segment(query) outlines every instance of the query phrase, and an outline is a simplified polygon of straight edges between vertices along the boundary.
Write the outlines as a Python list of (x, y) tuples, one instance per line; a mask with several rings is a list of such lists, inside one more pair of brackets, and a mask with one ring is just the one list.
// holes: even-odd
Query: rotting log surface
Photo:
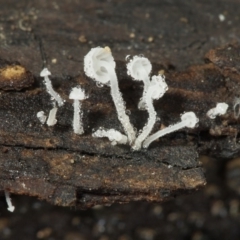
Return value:
[[(132, 29), (122, 22), (131, 19), (124, 2), (119, 2), (118, 8), (123, 9), (122, 13), (126, 17), (113, 15), (117, 12), (116, 5), (106, 4), (88, 3), (84, 7), (79, 3), (67, 1), (53, 5), (46, 1), (18, 2), (12, 1), (17, 7), (6, 11), (7, 5), (1, 4), (1, 21), (2, 25), (0, 56), (0, 86), (1, 90), (0, 101), (0, 188), (18, 194), (25, 194), (38, 197), (57, 205), (87, 207), (97, 204), (107, 204), (140, 200), (163, 201), (175, 196), (204, 186), (205, 182), (203, 171), (198, 162), (198, 154), (202, 153), (224, 158), (238, 156), (240, 149), (237, 140), (239, 125), (232, 112), (233, 101), (239, 92), (238, 52), (240, 48), (236, 45), (231, 45), (221, 49), (210, 51), (206, 56), (207, 64), (193, 66), (182, 72), (173, 71), (175, 56), (166, 54), (164, 49), (159, 52), (163, 42), (159, 41), (162, 36), (158, 29), (158, 23), (150, 31), (155, 34), (158, 41), (151, 43), (145, 38), (150, 34), (149, 27), (159, 17), (154, 13), (154, 0), (148, 9), (152, 16), (144, 12), (144, 6), (140, 6), (133, 11), (135, 18), (131, 25), (138, 27), (137, 21), (141, 22), (141, 29), (144, 35), (137, 39), (128, 39)], [(91, 137), (92, 130), (102, 127), (122, 130), (107, 87), (98, 88), (92, 80), (86, 78), (83, 73), (82, 58), (92, 46), (108, 44), (117, 60), (117, 69), (121, 88), (127, 107), (131, 112), (131, 122), (140, 130), (146, 122), (148, 114), (137, 110), (137, 103), (143, 91), (139, 83), (134, 82), (127, 76), (122, 54), (134, 54), (145, 53), (154, 64), (153, 74), (165, 69), (169, 91), (155, 105), (161, 121), (156, 124), (154, 131), (160, 128), (162, 124), (166, 126), (178, 122), (180, 114), (186, 111), (194, 111), (200, 120), (199, 127), (193, 130), (183, 130), (165, 137), (152, 144), (147, 151), (132, 152), (128, 146), (112, 146), (107, 139), (95, 139)], [(53, 73), (52, 80), (55, 88), (66, 101), (65, 105), (57, 111), (58, 124), (52, 128), (42, 126), (36, 117), (38, 111), (43, 110), (48, 113), (52, 106), (39, 75), (43, 65), (47, 65)], [(90, 96), (83, 104), (85, 134), (81, 136), (74, 135), (71, 126), (73, 112), (72, 103), (68, 98), (71, 88), (79, 83)], [(204, 36), (201, 41), (194, 39), (195, 35), (187, 34), (193, 42), (184, 48), (185, 39), (172, 38), (173, 43), (167, 39), (166, 45), (170, 48), (178, 41), (181, 51), (175, 51), (177, 65), (184, 68), (188, 64), (180, 59), (191, 51), (190, 59), (199, 63), (193, 56), (212, 46), (205, 43)], [(206, 118), (206, 111), (215, 106), (217, 102), (227, 102), (231, 107), (226, 115), (213, 121)], [(175, 34), (179, 33), (179, 26), (184, 24), (176, 21)], [(177, 6), (174, 5), (175, 17), (178, 18)], [(191, 26), (184, 25), (185, 30), (191, 31)], [(131, 46), (136, 46), (128, 51), (128, 40)], [(168, 16), (162, 15), (162, 24)], [(86, 44), (83, 37), (78, 40), (83, 35), (88, 39)], [(170, 58), (170, 62), (166, 59), (162, 56)]]
[[(66, 99), (65, 105), (59, 109), (57, 116), (58, 122), (56, 126), (50, 127), (41, 124), (36, 116), (38, 111), (43, 110), (47, 113), (52, 108), (50, 98), (44, 87), (33, 86), (29, 89), (21, 91), (2, 91), (0, 97), (1, 121), (1, 134), (0, 141), (2, 150), (0, 154), (1, 164), (1, 184), (3, 189), (8, 189), (13, 193), (34, 195), (60, 205), (69, 206), (78, 204), (83, 207), (98, 204), (108, 204), (114, 202), (127, 202), (131, 200), (141, 200), (158, 201), (167, 199), (182, 191), (193, 190), (203, 185), (205, 182), (202, 170), (199, 166), (197, 153), (194, 141), (188, 141), (185, 135), (178, 138), (166, 140), (161, 143), (154, 143), (152, 149), (135, 152), (131, 151), (129, 146), (112, 146), (107, 139), (96, 139), (91, 136), (92, 130), (100, 127), (115, 128), (122, 131), (121, 126), (118, 121), (115, 109), (110, 96), (108, 87), (98, 88), (94, 82), (83, 76), (68, 81), (54, 88)], [(73, 109), (71, 100), (68, 100), (68, 93), (75, 84), (79, 84), (85, 89), (89, 96), (83, 103), (83, 118), (85, 134), (80, 136), (73, 133), (72, 126)], [(130, 110), (132, 123), (142, 128), (147, 119), (146, 113), (136, 110), (135, 94), (143, 94), (140, 88), (132, 89), (132, 82), (124, 77), (120, 84)], [(179, 121), (179, 113), (172, 114), (173, 121)], [(165, 102), (159, 114), (166, 109)]]

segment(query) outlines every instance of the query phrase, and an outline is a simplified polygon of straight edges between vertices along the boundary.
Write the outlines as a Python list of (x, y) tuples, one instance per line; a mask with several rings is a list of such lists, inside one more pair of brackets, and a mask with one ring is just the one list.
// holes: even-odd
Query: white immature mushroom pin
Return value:
[(228, 108), (228, 104), (224, 103), (217, 103), (216, 107), (211, 109), (207, 112), (207, 116), (212, 119), (213, 119), (217, 118), (215, 117), (219, 115), (224, 115), (226, 112)]
[(81, 109), (81, 101), (87, 98), (85, 94), (85, 91), (83, 90), (79, 87), (74, 87), (71, 92), (69, 96), (69, 99), (73, 99), (74, 101), (73, 105), (74, 109), (73, 125), (73, 129), (75, 134), (80, 134), (80, 135), (84, 133), (83, 125), (82, 120), (82, 114), (83, 116)]

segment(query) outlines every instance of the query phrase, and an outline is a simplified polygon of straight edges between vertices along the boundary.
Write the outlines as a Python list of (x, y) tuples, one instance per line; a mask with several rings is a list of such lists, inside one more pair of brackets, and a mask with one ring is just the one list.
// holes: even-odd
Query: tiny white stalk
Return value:
[(149, 117), (148, 122), (144, 127), (140, 134), (137, 138), (134, 144), (133, 149), (138, 151), (141, 147), (142, 143), (150, 133), (156, 121), (156, 112), (153, 105), (153, 99), (158, 99), (164, 95), (164, 94), (168, 89), (168, 87), (163, 76), (159, 75), (160, 76), (153, 76), (150, 85), (147, 90), (145, 97), (146, 107), (149, 114)]
[(54, 126), (57, 122), (56, 116), (58, 108), (57, 107), (53, 107), (50, 111), (48, 116), (47, 123), (48, 126)]
[(73, 99), (74, 100), (73, 104), (74, 110), (73, 125), (73, 129), (75, 134), (79, 134), (80, 135), (84, 133), (83, 125), (82, 120), (82, 114), (83, 116), (81, 109), (81, 102), (79, 101), (86, 99), (86, 96), (84, 90), (79, 87), (74, 87), (71, 92), (69, 96), (69, 99)]
[(143, 147), (146, 148), (154, 141), (159, 138), (165, 135), (176, 131), (185, 127), (192, 128), (194, 128), (198, 122), (199, 120), (196, 116), (194, 112), (187, 112), (181, 115), (181, 122), (178, 123), (165, 128), (148, 137), (143, 143)]
[(228, 104), (224, 103), (217, 103), (216, 107), (211, 109), (207, 112), (207, 116), (212, 119), (213, 119), (217, 118), (215, 117), (219, 115), (224, 115), (226, 112), (228, 108)]
[(118, 81), (115, 70), (115, 62), (112, 56), (111, 51), (109, 47), (102, 48), (98, 47), (96, 48), (92, 48), (89, 53), (85, 56), (84, 61), (84, 70), (87, 76), (102, 84), (108, 85), (110, 82), (111, 94), (112, 98), (114, 102), (117, 112), (118, 118), (122, 125), (126, 134), (128, 137), (130, 144), (134, 142), (136, 137), (136, 134), (132, 125), (130, 122), (129, 116), (127, 115), (123, 99), (121, 94), (119, 90)]
[(3, 191), (5, 192), (5, 196), (8, 207), (8, 211), (12, 212), (16, 209), (15, 208), (12, 204), (10, 196), (10, 193), (7, 191)]
[(101, 138), (106, 137), (110, 140), (112, 145), (121, 144), (126, 144), (128, 143), (128, 139), (125, 135), (114, 129), (105, 130), (100, 128), (95, 132), (91, 135), (96, 138)]
[(127, 72), (134, 80), (139, 81), (143, 81), (144, 85), (143, 95), (138, 105), (138, 108), (142, 110), (145, 110), (146, 106), (144, 105), (146, 104), (145, 99), (146, 94), (147, 90), (150, 85), (150, 78), (149, 76), (151, 72), (152, 68), (152, 66), (150, 62), (147, 58), (139, 56), (134, 56), (127, 65)]
[(48, 76), (52, 75), (51, 74), (51, 72), (46, 68), (45, 68), (41, 71), (40, 76), (43, 77), (44, 77), (44, 83), (46, 87), (48, 92), (51, 96), (53, 100), (55, 100), (58, 104), (58, 106), (63, 106), (64, 102), (64, 101), (58, 93), (53, 89), (51, 81)]

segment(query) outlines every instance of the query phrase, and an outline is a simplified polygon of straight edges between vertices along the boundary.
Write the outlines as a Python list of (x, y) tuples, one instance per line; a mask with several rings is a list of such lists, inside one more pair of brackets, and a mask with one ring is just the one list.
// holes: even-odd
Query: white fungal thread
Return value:
[(59, 107), (64, 105), (64, 101), (58, 93), (53, 89), (51, 81), (48, 76), (52, 75), (51, 74), (51, 72), (46, 68), (45, 68), (41, 71), (40, 76), (43, 77), (44, 77), (44, 83), (48, 92), (51, 96), (53, 100), (55, 100), (58, 104)]
[(165, 128), (161, 130), (160, 130), (147, 138), (143, 143), (143, 147), (146, 148), (155, 140), (163, 136), (172, 132), (174, 132), (185, 127), (192, 128), (194, 128), (198, 122), (199, 120), (196, 116), (194, 112), (185, 112), (181, 117), (181, 122), (180, 122), (176, 124)]
[(217, 118), (215, 117), (219, 115), (224, 115), (226, 112), (228, 108), (228, 104), (224, 103), (217, 103), (216, 107), (209, 110), (206, 115), (210, 118), (213, 119)]
[(74, 110), (73, 125), (73, 129), (75, 134), (79, 134), (80, 135), (84, 133), (83, 125), (82, 121), (82, 117), (83, 115), (81, 109), (81, 103), (80, 101), (85, 99), (87, 98), (85, 94), (84, 90), (83, 90), (79, 87), (74, 87), (71, 92), (69, 96), (69, 99), (73, 99), (74, 100), (73, 104)]
[(150, 133), (156, 121), (156, 115), (157, 115), (153, 105), (153, 99), (158, 99), (164, 95), (164, 94), (168, 89), (168, 87), (166, 83), (164, 78), (160, 75), (158, 76), (153, 76), (150, 85), (147, 90), (145, 97), (146, 107), (149, 114), (148, 123), (144, 127), (141, 133), (137, 138), (133, 147), (134, 150), (139, 150), (141, 147), (142, 142), (143, 142)]
[(138, 107), (141, 110), (145, 110), (146, 108), (146, 96), (147, 90), (150, 85), (150, 79), (149, 75), (150, 75), (152, 69), (152, 65), (148, 59), (144, 57), (140, 56), (134, 56), (127, 65), (127, 72), (134, 80), (139, 81), (143, 81), (144, 85), (143, 95), (139, 102)]
[(111, 95), (117, 111), (118, 118), (121, 123), (128, 138), (130, 144), (134, 143), (136, 136), (136, 134), (132, 125), (130, 122), (129, 116), (127, 115), (123, 99), (118, 86), (118, 81), (115, 70), (115, 62), (112, 56), (111, 51), (109, 47), (102, 48), (98, 47), (96, 48), (92, 48), (89, 53), (85, 56), (84, 61), (84, 70), (87, 76), (95, 80), (96, 81), (106, 85), (110, 84), (111, 91)]
[(100, 128), (95, 132), (91, 135), (96, 138), (101, 138), (106, 137), (110, 140), (112, 145), (121, 144), (126, 144), (128, 143), (128, 139), (127, 136), (114, 129), (105, 130)]
[(8, 207), (8, 211), (12, 212), (16, 209), (15, 208), (12, 204), (10, 196), (10, 193), (9, 192), (5, 190), (5, 192), (4, 190), (6, 200)]

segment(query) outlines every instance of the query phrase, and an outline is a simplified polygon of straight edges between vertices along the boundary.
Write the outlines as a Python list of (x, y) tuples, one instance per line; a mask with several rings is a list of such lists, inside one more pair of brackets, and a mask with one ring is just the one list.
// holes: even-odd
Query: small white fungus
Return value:
[(46, 121), (47, 117), (44, 112), (45, 111), (40, 111), (37, 113), (37, 117), (42, 124), (44, 124)]
[(12, 204), (10, 196), (10, 193), (9, 192), (5, 190), (4, 193), (5, 191), (5, 196), (8, 207), (8, 211), (12, 212), (16, 209), (15, 208)]
[(125, 105), (120, 92), (118, 84), (118, 81), (115, 70), (115, 65), (116, 65), (109, 47), (102, 48), (98, 47), (96, 48), (92, 48), (89, 53), (85, 56), (84, 61), (84, 70), (87, 76), (102, 84), (108, 85), (110, 84), (111, 91), (111, 95), (115, 105), (117, 112), (118, 118), (122, 125), (126, 134), (127, 134), (130, 144), (134, 142), (136, 137), (136, 134), (132, 125), (130, 122), (129, 116), (126, 113)]
[(57, 122), (56, 115), (58, 108), (56, 107), (54, 107), (50, 110), (49, 115), (47, 121), (47, 125), (50, 126), (54, 126)]
[(48, 92), (51, 96), (53, 100), (54, 99), (58, 104), (58, 106), (63, 106), (64, 102), (64, 101), (57, 92), (53, 89), (51, 81), (48, 76), (52, 75), (51, 74), (51, 72), (46, 68), (45, 68), (41, 71), (40, 76), (43, 77), (44, 77), (44, 82)]
[(79, 134), (83, 134), (84, 132), (83, 126), (82, 119), (81, 105), (80, 100), (82, 100), (86, 99), (86, 96), (84, 90), (83, 90), (79, 87), (74, 87), (71, 92), (69, 96), (69, 99), (73, 99), (74, 101), (73, 105), (74, 109), (73, 126), (74, 133)]
[(152, 65), (148, 59), (144, 57), (140, 56), (134, 56), (133, 59), (131, 59), (127, 65), (127, 72), (134, 80), (139, 81), (143, 81), (144, 85), (143, 96), (140, 101), (138, 105), (138, 108), (142, 110), (145, 110), (145, 98), (147, 90), (150, 84), (150, 74), (152, 69)]
[(114, 129), (104, 130), (106, 129), (100, 129), (98, 130), (91, 135), (96, 138), (100, 138), (107, 137), (112, 143), (112, 145), (121, 144), (126, 144), (128, 143), (128, 139), (125, 135)]
[(147, 137), (150, 133), (156, 121), (156, 112), (154, 109), (153, 103), (153, 99), (158, 99), (164, 95), (164, 94), (168, 89), (168, 87), (163, 76), (159, 75), (160, 76), (153, 76), (150, 85), (147, 90), (145, 97), (146, 105), (147, 110), (149, 114), (148, 122), (144, 127), (141, 133), (137, 138), (133, 147), (134, 150), (139, 150), (141, 147), (142, 143)]
[(187, 112), (181, 115), (181, 122), (178, 123), (165, 128), (148, 137), (143, 143), (143, 147), (146, 148), (155, 140), (163, 136), (172, 132), (174, 132), (185, 127), (192, 128), (194, 128), (198, 122), (199, 120), (196, 116), (194, 112)]
[(213, 119), (217, 118), (215, 117), (219, 115), (224, 115), (226, 112), (228, 108), (228, 104), (224, 103), (217, 103), (216, 107), (211, 109), (207, 112), (207, 116), (212, 119)]
[(219, 16), (218, 16), (220, 21), (222, 22), (225, 21), (225, 16), (223, 14), (219, 14)]
[[(123, 101), (121, 92), (119, 90), (118, 81), (115, 69), (116, 64), (113, 58), (109, 47), (102, 48), (100, 47), (91, 49), (84, 59), (84, 70), (87, 76), (95, 80), (100, 88), (103, 84), (111, 87), (111, 95), (117, 112), (118, 118), (122, 125), (126, 135), (123, 134), (113, 129), (106, 130), (100, 129), (93, 133), (92, 136), (101, 138), (106, 137), (110, 140), (112, 145), (121, 144), (129, 144), (135, 150), (139, 150), (142, 146), (146, 148), (155, 140), (160, 137), (185, 127), (194, 128), (199, 120), (193, 112), (184, 113), (181, 117), (182, 121), (174, 125), (168, 127), (148, 137), (157, 119), (156, 112), (153, 105), (153, 99), (159, 99), (169, 89), (165, 81), (165, 77), (163, 75), (153, 76), (150, 82), (150, 75), (152, 68), (152, 66), (149, 60), (143, 56), (136, 56), (129, 60), (127, 67), (127, 72), (134, 80), (143, 81), (144, 85), (143, 96), (138, 105), (139, 109), (147, 110), (149, 114), (148, 122), (141, 131), (140, 130), (137, 139), (136, 134), (137, 130), (133, 128), (126, 110), (124, 101)], [(128, 60), (129, 56), (125, 58)], [(79, 109), (77, 105), (76, 110)], [(76, 111), (79, 113), (80, 109)], [(75, 93), (71, 94), (75, 96)]]

